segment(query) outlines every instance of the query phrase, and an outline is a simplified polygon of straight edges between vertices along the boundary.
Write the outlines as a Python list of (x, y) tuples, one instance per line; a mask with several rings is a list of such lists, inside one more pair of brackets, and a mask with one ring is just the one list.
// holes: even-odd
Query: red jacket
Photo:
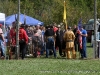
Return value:
[(53, 28), (54, 32), (55, 32), (59, 29), (56, 27)]
[(26, 32), (23, 28), (20, 28), (19, 31), (19, 40), (24, 39), (27, 45), (28, 41), (28, 36)]
[(11, 28), (10, 33), (10, 37), (11, 45), (16, 45), (16, 32), (14, 28)]

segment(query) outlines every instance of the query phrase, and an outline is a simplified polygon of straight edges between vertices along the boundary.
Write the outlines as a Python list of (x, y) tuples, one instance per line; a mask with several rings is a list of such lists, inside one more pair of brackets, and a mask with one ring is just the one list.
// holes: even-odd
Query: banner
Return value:
[(80, 49), (82, 49), (82, 36), (80, 35), (81, 33), (80, 29), (82, 25), (82, 19), (80, 19), (78, 23), (78, 32), (79, 36), (78, 37), (79, 41)]
[(66, 16), (66, 1), (64, 1), (64, 10), (63, 21), (65, 24), (67, 29), (67, 25)]

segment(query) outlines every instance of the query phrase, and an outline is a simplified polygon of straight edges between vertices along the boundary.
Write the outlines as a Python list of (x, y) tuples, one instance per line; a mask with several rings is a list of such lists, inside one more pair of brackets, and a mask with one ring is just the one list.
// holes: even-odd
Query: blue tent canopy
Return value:
[(4, 21), (0, 21), (0, 24), (4, 25)]
[[(20, 14), (20, 22), (24, 24), (25, 23), (28, 25), (39, 25), (37, 24), (42, 25), (43, 25), (43, 22), (40, 21), (29, 16), (22, 14)], [(5, 24), (7, 25), (11, 25), (12, 23), (12, 22), (16, 21), (17, 17), (17, 14), (13, 14), (13, 15), (6, 17)]]

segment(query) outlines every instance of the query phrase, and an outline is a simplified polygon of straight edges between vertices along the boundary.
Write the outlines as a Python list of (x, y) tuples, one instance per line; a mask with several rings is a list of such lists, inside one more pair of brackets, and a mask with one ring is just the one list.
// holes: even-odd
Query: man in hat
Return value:
[(63, 34), (63, 30), (61, 30), (61, 26), (59, 24), (58, 26), (58, 30), (56, 32), (56, 39), (55, 44), (55, 48), (59, 47), (59, 55), (62, 56), (63, 56), (62, 52), (62, 48), (63, 36), (64, 32)]
[(28, 36), (24, 28), (24, 24), (21, 24), (19, 30), (19, 39), (20, 51), (22, 55), (21, 56), (22, 59), (26, 58), (25, 57), (26, 46), (28, 43)]
[(53, 28), (50, 26), (48, 26), (45, 32), (46, 42), (46, 58), (50, 57), (49, 56), (50, 49), (51, 50), (53, 50), (54, 57), (56, 58), (56, 54), (55, 45), (55, 38), (54, 40), (55, 34)]
[[(66, 51), (65, 49), (68, 60), (69, 59), (73, 58), (74, 60), (76, 57), (76, 55), (74, 47), (74, 42), (75, 36), (72, 30), (71, 31), (71, 27), (68, 27), (68, 31), (66, 31), (64, 35), (64, 39), (66, 43)], [(72, 56), (71, 54), (72, 51)]]

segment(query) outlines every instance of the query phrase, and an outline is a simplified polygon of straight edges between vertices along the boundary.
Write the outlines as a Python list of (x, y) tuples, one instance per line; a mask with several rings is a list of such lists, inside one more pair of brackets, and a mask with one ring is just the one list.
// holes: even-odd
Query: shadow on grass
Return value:
[(93, 46), (87, 46), (87, 48), (93, 48)]

